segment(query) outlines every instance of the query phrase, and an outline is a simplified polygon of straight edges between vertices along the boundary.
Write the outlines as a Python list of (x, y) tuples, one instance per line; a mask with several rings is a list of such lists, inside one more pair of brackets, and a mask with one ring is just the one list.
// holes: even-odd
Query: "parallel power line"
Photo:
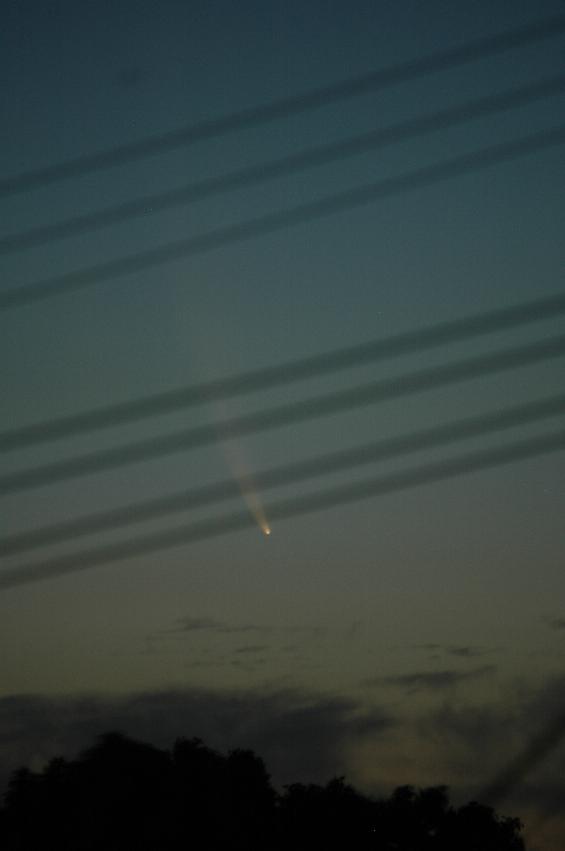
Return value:
[(560, 36), (565, 32), (565, 16), (559, 15), (508, 31), (477, 39), (461, 46), (441, 51), (418, 59), (406, 61), (365, 74), (352, 77), (304, 93), (278, 99), (265, 104), (244, 109), (219, 117), (188, 125), (136, 141), (119, 145), (91, 154), (82, 155), (59, 163), (36, 169), (32, 169), (0, 181), (0, 198), (136, 161), (242, 130), (256, 127), (361, 95), (374, 92), (430, 74), (443, 71), (508, 51)]
[(384, 199), (423, 188), (486, 168), (512, 161), (542, 150), (565, 144), (565, 125), (559, 125), (548, 130), (540, 131), (510, 142), (496, 144), (391, 177), (324, 196), (319, 199), (259, 216), (234, 224), (213, 229), (198, 235), (183, 238), (74, 271), (64, 273), (22, 286), (8, 288), (0, 292), (0, 311), (6, 311), (62, 295), (86, 290), (111, 280), (118, 279), (173, 262), (209, 253), (225, 246), (244, 242), (375, 203)]
[(82, 536), (114, 530), (138, 523), (209, 506), (241, 496), (241, 489), (248, 486), (260, 492), (275, 488), (304, 482), (319, 477), (351, 470), (357, 467), (389, 460), (420, 451), (444, 447), (468, 439), (480, 437), (539, 422), (565, 413), (565, 395), (561, 394), (480, 415), (463, 418), (440, 425), (378, 440), (367, 444), (261, 470), (236, 481), (232, 478), (138, 502), (110, 510), (94, 513), (72, 520), (37, 528), (20, 533), (0, 538), (0, 556), (11, 556), (48, 545), (64, 543)]
[(0, 478), (0, 494), (7, 495), (137, 463), (209, 445), (225, 438), (253, 434), (350, 410), (420, 392), (425, 392), (452, 384), (523, 367), (565, 355), (565, 335), (557, 335), (532, 344), (508, 348), (470, 358), (461, 359), (439, 367), (427, 368), (359, 385), (353, 388), (329, 393), (274, 407), (255, 413), (181, 430), (166, 435), (133, 442), (110, 449), (91, 452), (60, 461), (7, 474)]
[(552, 751), (562, 743), (565, 738), (565, 710), (562, 710), (559, 714), (551, 718), (525, 746), (480, 793), (478, 799), (496, 807), (505, 800), (523, 783), (524, 779), (544, 761)]
[[(266, 514), (273, 522), (320, 511), (428, 484), (487, 469), (565, 450), (565, 428), (542, 436), (514, 442), (500, 448), (469, 452), (453, 458), (316, 492), (299, 498), (284, 499), (266, 506)], [(142, 535), (116, 543), (96, 546), (79, 552), (56, 556), (41, 562), (25, 564), (0, 572), (0, 590), (7, 590), (14, 587), (85, 570), (105, 564), (176, 548), (245, 529), (255, 525), (255, 519), (245, 510), (189, 524), (184, 524), (155, 533)]]
[[(556, 714), (551, 716), (535, 735), (531, 737), (521, 749), (478, 793), (477, 799), (481, 802), (497, 808), (511, 797), (535, 770), (539, 768), (555, 750), (562, 746), (565, 739), (565, 711), (563, 707)], [(552, 814), (547, 814), (535, 821), (534, 833), (538, 831)]]
[(349, 137), (334, 143), (312, 146), (292, 154), (189, 183), (158, 193), (148, 194), (133, 200), (111, 205), (98, 210), (0, 238), (0, 255), (5, 255), (86, 233), (115, 226), (129, 220), (198, 202), (216, 196), (356, 156), (462, 124), (478, 118), (494, 115), (563, 93), (565, 89), (565, 75), (557, 75), (523, 86), (514, 88), (500, 94), (487, 96), (396, 123), (387, 127)]
[(241, 396), (310, 379), (334, 374), (345, 370), (428, 350), (451, 343), (457, 343), (494, 333), (506, 331), (557, 316), (565, 313), (565, 293), (559, 292), (516, 304), (474, 314), (354, 345), (245, 372), (203, 383), (199, 383), (136, 398), (128, 401), (91, 409), (80, 413), (37, 422), (0, 432), (0, 452), (9, 452), (28, 448), (32, 446), (130, 423), (138, 422), (154, 416), (172, 413), (209, 402)]

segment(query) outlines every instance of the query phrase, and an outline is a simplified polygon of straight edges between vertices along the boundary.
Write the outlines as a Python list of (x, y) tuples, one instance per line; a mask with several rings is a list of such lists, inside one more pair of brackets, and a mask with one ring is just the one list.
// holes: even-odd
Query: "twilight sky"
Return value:
[[(563, 706), (565, 692), (564, 454), (556, 453), (274, 523), (269, 539), (257, 527), (35, 583), (0, 589), (0, 758), (4, 772), (26, 759), (38, 766), (53, 753), (78, 747), (111, 725), (166, 745), (179, 735), (201, 735), (212, 747), (256, 746), (277, 780), (324, 779), (336, 771), (370, 792), (405, 783), (447, 783), (463, 798), (477, 793)], [(565, 257), (565, 145), (558, 145), (341, 212), (0, 313), (0, 404), (2, 431), (518, 303), (561, 292)], [(442, 51), (562, 13), (562, 2), (363, 2), (155, 1), (43, 2), (6, 0), (0, 36), (2, 151), (0, 180)], [(562, 393), (564, 360), (559, 358), (250, 436), (222, 440), (221, 422), (244, 414), (562, 334), (563, 318), (557, 315), (521, 328), (94, 433), (2, 455), (2, 475), (214, 421), (219, 440), (199, 449), (0, 496), (1, 537), (179, 491)], [(289, 155), (564, 74), (564, 34), (239, 132), (0, 199), (3, 237)], [(125, 222), (16, 252), (0, 240), (1, 292), (313, 201), (563, 125), (565, 87), (522, 106), (164, 212), (152, 210)], [(256, 511), (273, 502), (557, 430), (564, 418), (545, 421), (251, 496)], [(533, 848), (552, 851), (565, 829), (557, 815), (565, 758), (562, 744), (515, 790), (502, 809), (527, 819)], [(247, 508), (242, 496), (225, 503), (2, 559), (1, 570)]]

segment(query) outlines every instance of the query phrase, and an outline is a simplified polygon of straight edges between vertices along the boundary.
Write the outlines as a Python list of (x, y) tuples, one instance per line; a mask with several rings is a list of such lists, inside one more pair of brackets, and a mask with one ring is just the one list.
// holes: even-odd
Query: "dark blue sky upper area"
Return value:
[[(555, 272), (562, 259), (560, 244), (562, 149), (553, 150), (238, 246), (163, 267), (15, 313), (4, 337), (7, 358), (20, 362), (30, 383), (23, 386), (16, 369), (8, 403), (14, 420), (30, 420), (43, 411), (81, 408), (112, 392), (117, 398), (185, 379), (189, 359), (214, 375), (258, 361), (266, 363), (454, 314), (556, 287)], [(2, 172), (7, 176), (298, 92), (446, 48), (532, 20), (530, 3), (513, 3), (511, 18), (506, 4), (481, 4), (401, 3), (231, 3), (9, 4), (2, 45), (4, 150)], [(279, 156), (535, 80), (560, 71), (563, 40), (558, 38), (282, 121), (22, 195), (3, 203), (5, 230), (10, 233)], [(22, 285), (155, 245), (384, 178), (487, 145), (553, 126), (563, 104), (562, 95), (456, 128), (179, 209), (143, 218), (3, 259), (2, 287)], [(544, 3), (537, 16), (560, 12), (560, 3)], [(42, 353), (43, 372), (32, 370), (37, 347)], [(55, 333), (65, 312), (64, 333)], [(188, 337), (195, 348), (187, 359)]]

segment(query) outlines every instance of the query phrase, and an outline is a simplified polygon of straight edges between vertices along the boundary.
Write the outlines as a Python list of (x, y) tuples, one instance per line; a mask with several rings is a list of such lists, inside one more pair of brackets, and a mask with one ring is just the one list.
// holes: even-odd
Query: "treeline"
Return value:
[(4, 851), (187, 851), (319, 851), (513, 851), (525, 851), (519, 819), (499, 817), (492, 809), (473, 802), (456, 809), (450, 804), (445, 786), (422, 789), (401, 787), (385, 800), (374, 800), (359, 793), (339, 777), (323, 785), (291, 784), (280, 794), (274, 790), (262, 759), (250, 750), (232, 750), (226, 757), (207, 747), (199, 739), (178, 739), (169, 752), (115, 733), (108, 733), (74, 760), (55, 758), (39, 774), (23, 767), (12, 774), (0, 811), (0, 848)]

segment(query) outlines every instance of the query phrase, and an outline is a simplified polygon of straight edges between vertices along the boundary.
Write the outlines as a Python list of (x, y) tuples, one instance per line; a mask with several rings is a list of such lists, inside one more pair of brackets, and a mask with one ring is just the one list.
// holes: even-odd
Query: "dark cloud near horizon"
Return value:
[[(253, 664), (262, 665), (268, 663), (266, 658), (259, 659), (257, 653), (285, 655), (297, 662), (303, 662), (311, 648), (321, 642), (336, 640), (353, 640), (358, 633), (359, 623), (355, 622), (343, 631), (316, 624), (294, 624), (270, 625), (258, 623), (238, 623), (206, 616), (184, 616), (176, 619), (168, 626), (146, 635), (142, 653), (147, 654), (163, 653), (169, 641), (189, 641), (194, 638), (190, 651), (193, 658), (187, 662), (187, 667), (203, 667), (205, 663), (217, 668), (222, 666), (239, 667), (251, 672)], [(240, 658), (244, 655), (248, 657), (246, 663)], [(249, 643), (241, 643), (246, 637)]]
[(509, 803), (514, 807), (529, 809), (536, 814), (532, 826), (532, 841), (543, 840), (545, 830), (549, 827), (550, 838), (548, 848), (557, 847), (556, 837), (560, 847), (565, 833), (565, 814), (563, 804), (565, 800), (565, 675), (552, 678), (538, 693), (524, 696), (521, 710), (516, 721), (516, 726), (520, 733), (519, 743), (487, 785), (478, 793), (484, 800), (496, 808)]
[(413, 649), (437, 653), (441, 652), (459, 658), (476, 658), (492, 652), (492, 649), (483, 648), (471, 645), (446, 645), (438, 643), (420, 643), (422, 644), (411, 645)]
[[(176, 619), (172, 626), (161, 631), (160, 635), (183, 634), (206, 632), (213, 634), (222, 635), (253, 633), (262, 634), (279, 633), (279, 634), (303, 636), (309, 638), (321, 637), (328, 632), (326, 627), (313, 624), (299, 625), (285, 625), (279, 626), (267, 624), (247, 623), (235, 623), (214, 618), (186, 616)], [(345, 632), (352, 635), (356, 634), (356, 623)]]
[[(102, 733), (118, 729), (133, 737), (168, 749), (178, 736), (201, 737), (207, 745), (222, 752), (238, 747), (251, 748), (263, 757), (276, 785), (292, 782), (323, 782), (350, 769), (349, 755), (365, 742), (381, 740), (386, 752), (388, 732), (410, 737), (417, 754), (419, 741), (433, 744), (436, 753), (434, 773), (429, 783), (443, 782), (447, 777), (459, 777), (452, 791), (462, 801), (477, 799), (510, 814), (535, 814), (535, 824), (560, 818), (560, 804), (565, 798), (565, 747), (565, 675), (548, 681), (542, 689), (524, 688), (511, 690), (506, 701), (494, 704), (465, 704), (448, 688), (453, 678), (423, 679), (427, 687), (444, 696), (442, 704), (411, 721), (380, 709), (366, 710), (358, 701), (288, 689), (261, 693), (257, 690), (217, 692), (198, 688), (146, 692), (120, 697), (17, 695), (0, 699), (0, 789), (12, 770), (24, 764), (38, 771), (54, 755), (74, 756)], [(480, 676), (483, 668), (470, 672), (422, 672), (389, 679), (403, 683), (409, 678), (455, 673)], [(502, 789), (498, 804), (488, 791)], [(386, 778), (376, 778), (379, 788), (386, 786)]]
[(484, 774), (484, 782), (475, 788), (470, 785), (465, 789), (465, 795), (496, 807), (536, 810), (542, 821), (562, 814), (565, 794), (565, 675), (552, 677), (541, 689), (519, 687), (505, 704), (470, 706), (456, 705), (448, 702), (422, 719), (418, 726), (418, 735), (434, 739), (446, 754), (451, 754), (454, 764), (465, 755), (469, 777), (481, 769)]
[(269, 649), (269, 645), (247, 645), (236, 648), (234, 652), (237, 654), (254, 654), (258, 653), (263, 652)]
[(471, 646), (452, 646), (446, 648), (446, 652), (451, 655), (460, 658), (474, 658), (485, 655), (489, 651)]
[(412, 691), (423, 690), (440, 690), (449, 688), (467, 680), (474, 679), (494, 673), (497, 670), (495, 666), (489, 665), (466, 671), (460, 671), (452, 669), (433, 671), (419, 671), (405, 674), (370, 678), (364, 681), (364, 685), (373, 686), (386, 686), (403, 688)]
[(176, 619), (174, 626), (166, 631), (177, 633), (183, 633), (200, 632), (204, 631), (222, 634), (232, 634), (254, 632), (270, 632), (273, 628), (265, 625), (249, 624), (234, 624), (212, 618), (204, 617), (199, 617), (187, 617)]
[(547, 617), (543, 619), (547, 625), (552, 629), (558, 631), (565, 631), (565, 617)]
[(110, 730), (117, 730), (160, 747), (170, 747), (177, 737), (199, 737), (209, 746), (224, 752), (236, 748), (252, 748), (264, 759), (275, 783), (279, 786), (291, 782), (324, 782), (345, 770), (347, 748), (364, 737), (382, 734), (396, 722), (381, 710), (362, 710), (354, 701), (335, 697), (322, 697), (296, 690), (261, 692), (255, 691), (217, 692), (193, 688), (184, 690), (150, 691), (122, 697), (96, 697), (92, 696), (58, 697), (23, 695), (0, 698), (0, 787), (4, 786), (10, 774), (15, 768), (25, 765), (37, 770), (56, 755), (72, 756), (91, 744), (95, 737)]

